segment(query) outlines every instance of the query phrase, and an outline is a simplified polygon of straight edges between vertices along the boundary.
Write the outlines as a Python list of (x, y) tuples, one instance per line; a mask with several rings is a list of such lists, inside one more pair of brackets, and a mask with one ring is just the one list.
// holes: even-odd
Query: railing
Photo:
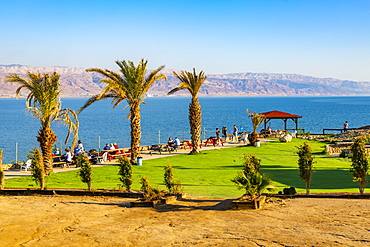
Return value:
[(325, 131), (340, 131), (340, 133), (342, 133), (348, 130), (354, 130), (358, 128), (349, 128), (345, 130), (343, 128), (341, 129), (323, 129), (323, 135), (325, 135)]

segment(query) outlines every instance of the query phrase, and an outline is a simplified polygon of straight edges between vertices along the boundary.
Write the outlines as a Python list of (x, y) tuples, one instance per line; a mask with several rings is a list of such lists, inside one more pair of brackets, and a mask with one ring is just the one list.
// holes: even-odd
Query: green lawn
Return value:
[[(193, 196), (234, 198), (242, 195), (244, 191), (238, 190), (234, 184), (230, 181), (242, 167), (242, 157), (246, 154), (251, 153), (261, 159), (262, 172), (271, 174), (279, 190), (292, 186), (296, 188), (298, 192), (305, 192), (304, 182), (300, 180), (297, 162), (296, 146), (301, 144), (305, 141), (301, 139), (295, 139), (290, 143), (281, 143), (276, 140), (266, 143), (262, 143), (260, 147), (240, 147), (205, 151), (196, 155), (179, 155), (157, 159), (143, 161), (143, 166), (134, 166), (134, 190), (140, 190), (140, 176), (147, 176), (152, 184), (164, 188), (163, 180), (164, 168), (168, 163), (174, 167), (175, 179), (181, 182), (186, 193)], [(350, 160), (328, 156), (322, 154), (325, 144), (320, 142), (309, 141), (316, 161), (315, 168), (311, 184), (311, 192), (358, 192), (358, 185), (353, 180), (349, 172)], [(119, 184), (118, 175), (118, 166), (112, 165), (94, 168), (92, 187), (96, 189), (118, 189)], [(70, 171), (50, 175), (47, 182), (48, 188), (86, 188), (77, 175), (77, 171)], [(36, 187), (30, 177), (6, 179), (6, 187)]]

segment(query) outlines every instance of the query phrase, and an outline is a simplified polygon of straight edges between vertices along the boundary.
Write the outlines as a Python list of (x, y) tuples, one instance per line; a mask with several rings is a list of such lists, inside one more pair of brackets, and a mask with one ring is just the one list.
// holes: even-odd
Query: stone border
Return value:
[(5, 189), (0, 191), (0, 195), (7, 196), (19, 196), (42, 195), (58, 195), (81, 196), (101, 196), (114, 197), (133, 198), (138, 199), (143, 197), (143, 193), (139, 192), (125, 192), (121, 191), (101, 190), (90, 190), (92, 191), (84, 190), (76, 190), (50, 189), (46, 190), (34, 189)]

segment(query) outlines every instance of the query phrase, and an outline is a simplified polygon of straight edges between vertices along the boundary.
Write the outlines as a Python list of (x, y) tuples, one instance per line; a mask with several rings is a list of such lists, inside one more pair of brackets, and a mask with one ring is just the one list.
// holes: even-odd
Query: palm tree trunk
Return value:
[(57, 137), (50, 127), (45, 127), (40, 129), (37, 137), (37, 141), (40, 143), (40, 147), (42, 152), (42, 156), (44, 167), (45, 175), (49, 175), (53, 170), (53, 166), (52, 168), (53, 163), (52, 152), (52, 148), (54, 144), (57, 140)]
[(202, 121), (201, 114), (201, 107), (199, 101), (197, 97), (193, 97), (192, 100), (191, 104), (189, 106), (189, 118), (191, 137), (192, 145), (192, 149), (190, 153), (191, 154), (199, 153), (200, 152), (201, 134), (201, 125)]
[(140, 143), (141, 135), (141, 124), (140, 107), (140, 103), (136, 102), (130, 104), (131, 122), (131, 155), (130, 160), (132, 164), (136, 164), (137, 162), (137, 158), (139, 154)]

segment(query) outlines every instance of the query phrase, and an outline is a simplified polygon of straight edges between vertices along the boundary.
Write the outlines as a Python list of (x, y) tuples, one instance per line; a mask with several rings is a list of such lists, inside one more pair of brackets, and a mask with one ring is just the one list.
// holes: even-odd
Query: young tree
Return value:
[(148, 178), (146, 177), (141, 177), (141, 190), (144, 194), (144, 197), (146, 201), (152, 201), (161, 199), (163, 195), (162, 191), (157, 187), (153, 187), (149, 182)]
[(233, 182), (237, 185), (238, 189), (245, 189), (247, 195), (249, 195), (252, 201), (254, 201), (256, 207), (256, 200), (265, 190), (272, 191), (276, 188), (272, 185), (273, 181), (269, 175), (260, 173), (260, 160), (256, 156), (250, 155), (245, 155), (243, 164), (244, 168), (243, 170), (238, 172), (236, 177), (231, 180)]
[(251, 145), (255, 145), (255, 144), (258, 140), (259, 135), (257, 131), (257, 130), (259, 126), (265, 119), (266, 118), (265, 115), (256, 113), (256, 112), (251, 113), (247, 108), (246, 112), (249, 116), (251, 119), (253, 128), (253, 132), (248, 136), (249, 142), (250, 140)]
[(34, 180), (36, 184), (40, 185), (40, 190), (45, 189), (45, 172), (44, 165), (42, 157), (42, 153), (41, 153), (40, 149), (33, 149), (29, 152), (32, 153), (28, 155), (28, 158), (32, 160), (31, 163), (31, 171), (33, 179)]
[(314, 158), (312, 154), (311, 148), (307, 142), (304, 142), (301, 146), (297, 146), (298, 152), (297, 150), (298, 157), (299, 155), (298, 164), (300, 172), (299, 176), (305, 183), (306, 191), (306, 195), (309, 195), (310, 190), (310, 186), (312, 175), (313, 170)]
[(201, 110), (201, 106), (198, 99), (198, 94), (200, 89), (206, 80), (206, 77), (203, 71), (200, 71), (199, 75), (196, 74), (195, 68), (193, 68), (193, 73), (187, 71), (183, 71), (179, 74), (172, 72), (181, 82), (179, 86), (175, 88), (168, 92), (168, 95), (172, 94), (180, 90), (185, 89), (189, 91), (192, 97), (191, 102), (189, 106), (189, 118), (191, 137), (192, 145), (192, 149), (190, 152), (190, 154), (200, 153), (201, 133), (202, 118), (201, 116), (202, 112)]
[(247, 195), (248, 194), (251, 198), (251, 200), (256, 201), (256, 200), (265, 190), (272, 191), (276, 188), (272, 186), (273, 181), (269, 175), (268, 174), (254, 173), (245, 173), (245, 171), (239, 171), (237, 175), (234, 179), (230, 180), (233, 182), (237, 185), (238, 189), (245, 189)]
[(119, 163), (118, 161), (119, 170), (118, 175), (120, 175), (120, 177), (119, 179), (128, 192), (132, 191), (131, 190), (132, 185), (133, 181), (133, 174), (132, 165), (129, 160), (125, 157), (119, 157)]
[(246, 155), (244, 155), (244, 163), (243, 161), (244, 170), (246, 174), (251, 173), (260, 173), (260, 165), (261, 159), (259, 159), (255, 156), (250, 154)]
[(368, 181), (367, 177), (369, 168), (369, 163), (365, 148), (365, 141), (364, 139), (360, 137), (355, 139), (353, 145), (351, 146), (352, 156), (352, 165), (351, 163), (352, 168), (350, 170), (354, 179), (354, 180), (358, 182), (360, 194), (363, 195), (365, 187), (366, 187)]
[(79, 154), (77, 157), (77, 165), (80, 166), (79, 175), (81, 179), (81, 181), (87, 184), (89, 192), (91, 190), (92, 174), (92, 166), (87, 157), (83, 154)]
[(116, 63), (119, 67), (122, 75), (113, 71), (106, 69), (93, 68), (85, 70), (88, 72), (96, 72), (106, 77), (100, 81), (107, 84), (105, 88), (101, 91), (99, 95), (94, 96), (88, 100), (85, 104), (79, 111), (80, 112), (93, 103), (97, 101), (110, 98), (112, 100), (113, 108), (119, 105), (122, 101), (126, 100), (130, 108), (130, 112), (127, 118), (130, 118), (131, 136), (131, 153), (130, 160), (132, 164), (136, 164), (139, 153), (141, 134), (141, 104), (143, 103), (148, 90), (153, 83), (161, 79), (167, 79), (166, 75), (158, 73), (165, 67), (161, 65), (158, 69), (154, 70), (147, 74), (147, 60), (141, 59), (137, 66), (131, 61), (116, 61)]
[(180, 182), (179, 181), (175, 182), (174, 177), (173, 167), (171, 165), (167, 165), (164, 169), (164, 182), (169, 192), (173, 194), (178, 194), (182, 192), (182, 187)]
[(61, 122), (68, 126), (68, 133), (65, 142), (66, 144), (71, 134), (74, 134), (73, 147), (78, 138), (78, 130), (79, 124), (77, 115), (73, 110), (61, 108), (61, 104), (60, 95), (61, 93), (59, 81), (60, 76), (55, 71), (52, 75), (46, 74), (35, 74), (31, 72), (28, 72), (29, 81), (16, 74), (11, 74), (7, 76), (7, 82), (15, 82), (21, 85), (16, 90), (16, 97), (18, 98), (21, 90), (24, 88), (29, 90), (29, 93), (27, 97), (26, 104), (27, 109), (34, 117), (38, 118), (41, 124), (41, 127), (38, 133), (37, 140), (40, 144), (44, 166), (45, 174), (48, 175), (53, 171), (52, 166), (53, 162), (52, 153), (53, 144), (57, 141), (57, 137), (51, 127), (51, 125), (54, 121)]
[(5, 175), (3, 169), (2, 163), (3, 157), (3, 152), (4, 151), (0, 150), (0, 188), (1, 190), (4, 189), (5, 183)]

